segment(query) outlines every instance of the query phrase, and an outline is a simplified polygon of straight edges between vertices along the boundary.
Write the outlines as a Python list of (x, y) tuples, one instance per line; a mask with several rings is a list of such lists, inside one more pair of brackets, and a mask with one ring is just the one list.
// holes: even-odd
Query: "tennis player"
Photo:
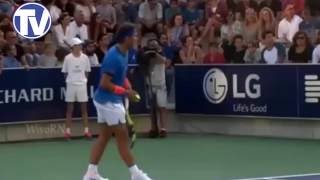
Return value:
[(127, 24), (123, 24), (118, 30), (115, 37), (117, 43), (110, 49), (105, 57), (101, 67), (101, 76), (100, 83), (95, 95), (94, 102), (97, 110), (98, 122), (100, 125), (100, 135), (92, 149), (90, 161), (87, 172), (83, 178), (83, 180), (109, 180), (106, 178), (101, 177), (98, 171), (98, 165), (106, 146), (114, 133), (115, 136), (119, 152), (122, 159), (128, 167), (131, 175), (131, 180), (152, 180), (143, 171), (138, 168), (130, 151), (129, 144), (129, 138), (125, 118), (125, 108), (122, 101), (126, 95), (132, 101), (137, 101), (137, 94), (134, 90), (125, 88), (126, 74), (128, 66), (128, 50), (134, 46), (135, 30), (134, 26)]

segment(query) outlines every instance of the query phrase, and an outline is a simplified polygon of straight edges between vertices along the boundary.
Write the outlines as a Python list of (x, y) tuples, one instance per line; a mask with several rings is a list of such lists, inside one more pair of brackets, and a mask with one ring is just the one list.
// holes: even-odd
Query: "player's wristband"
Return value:
[(125, 95), (126, 93), (126, 89), (120, 86), (115, 85), (114, 87), (114, 91), (113, 92), (118, 95)]
[(126, 78), (124, 82), (124, 88), (127, 89), (131, 89), (132, 86), (131, 85), (130, 81)]

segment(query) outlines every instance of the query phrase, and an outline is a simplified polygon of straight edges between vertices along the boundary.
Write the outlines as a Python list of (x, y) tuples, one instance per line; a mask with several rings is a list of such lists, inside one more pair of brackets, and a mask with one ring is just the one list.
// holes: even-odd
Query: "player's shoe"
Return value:
[(90, 132), (86, 132), (85, 134), (84, 132), (84, 136), (89, 139), (93, 138), (92, 137), (92, 134)]
[(64, 137), (66, 140), (70, 140), (71, 138), (71, 133), (64, 132), (66, 133), (64, 133)]
[(131, 175), (131, 180), (152, 180), (147, 174), (140, 170), (136, 173)]
[(83, 180), (110, 180), (108, 178), (104, 178), (97, 173), (95, 174), (86, 174), (83, 178)]
[(168, 134), (166, 129), (161, 129), (159, 135), (160, 138), (166, 138)]

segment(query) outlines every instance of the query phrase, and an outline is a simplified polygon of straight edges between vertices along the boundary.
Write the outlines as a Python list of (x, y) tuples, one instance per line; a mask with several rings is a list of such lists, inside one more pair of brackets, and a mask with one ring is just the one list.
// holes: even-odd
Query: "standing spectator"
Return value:
[(281, 1), (277, 0), (264, 0), (260, 2), (259, 9), (261, 10), (266, 7), (266, 8), (270, 8), (274, 14), (274, 15), (278, 20), (278, 17), (281, 17), (282, 8), (282, 4)]
[(20, 62), (16, 58), (17, 54), (17, 50), (15, 46), (12, 46), (8, 44), (6, 44), (3, 49), (4, 54), (3, 65), (2, 63), (4, 69), (5, 68), (17, 68), (22, 67)]
[(225, 0), (208, 0), (206, 8), (206, 18), (209, 19), (209, 18), (214, 16), (218, 14), (219, 15), (224, 18), (227, 17), (228, 13), (228, 8), (227, 4)]
[(24, 46), (25, 56), (27, 62), (30, 67), (34, 67), (38, 66), (39, 60), (40, 55), (38, 54), (37, 49), (37, 48), (34, 42), (29, 42)]
[(217, 43), (210, 43), (209, 47), (209, 51), (208, 52), (204, 57), (203, 63), (206, 64), (223, 64), (225, 63), (225, 59), (223, 54), (223, 50), (221, 49)]
[(171, 0), (170, 3), (170, 7), (165, 10), (165, 20), (166, 24), (169, 24), (174, 17), (175, 15), (180, 14), (181, 14), (181, 10), (178, 3), (179, 3), (178, 0)]
[(164, 57), (165, 57), (167, 61), (166, 62), (166, 84), (168, 95), (169, 95), (172, 89), (174, 77), (174, 60), (176, 60), (176, 57), (172, 48), (169, 42), (168, 38), (166, 34), (162, 34), (160, 37), (160, 44), (162, 48), (162, 53)]
[(66, 139), (71, 139), (71, 124), (73, 111), (75, 102), (79, 102), (81, 106), (81, 110), (84, 126), (84, 135), (89, 138), (91, 138), (91, 134), (89, 131), (88, 117), (87, 106), (88, 99), (87, 86), (87, 81), (88, 75), (91, 70), (90, 62), (87, 56), (82, 53), (82, 46), (81, 48), (82, 41), (77, 38), (73, 38), (71, 42), (72, 52), (68, 55), (65, 58), (62, 69), (62, 72), (65, 73), (66, 79), (66, 100), (67, 104), (66, 121), (66, 130), (64, 135)]
[(259, 25), (256, 11), (254, 9), (250, 8), (249, 7), (246, 11), (245, 18), (244, 35), (243, 33), (245, 42), (250, 42), (257, 41), (258, 37)]
[(260, 40), (264, 39), (262, 37), (263, 33), (267, 31), (271, 31), (275, 32), (277, 27), (276, 27), (277, 25), (275, 17), (273, 12), (270, 8), (266, 7), (260, 10), (259, 17), (259, 40)]
[(68, 14), (69, 13), (63, 13), (60, 18), (59, 17), (58, 23), (55, 27), (54, 25), (53, 32), (54, 32), (58, 47), (60, 48), (69, 49), (68, 40), (68, 34), (67, 34), (70, 30), (69, 31), (70, 17)]
[(162, 22), (161, 24), (163, 17), (163, 9), (161, 3), (158, 2), (158, 0), (146, 0), (145, 2), (141, 3), (139, 8), (139, 12), (138, 16), (141, 24), (141, 35), (143, 36), (149, 33), (159, 34), (160, 29), (162, 29)]
[(317, 32), (319, 28), (320, 30), (320, 23), (319, 19), (316, 18), (311, 16), (311, 13), (309, 8), (305, 8), (305, 10), (303, 12), (303, 20), (300, 25), (299, 27), (300, 31), (302, 31), (306, 33), (308, 37), (312, 40), (316, 40), (317, 38)]
[(75, 11), (75, 5), (70, 1), (72, 0), (56, 0), (55, 2), (55, 6), (59, 8), (60, 9), (62, 13), (66, 13), (65, 12), (69, 14), (69, 16), (73, 16)]
[(271, 31), (266, 31), (263, 35), (264, 40), (265, 44), (266, 47), (264, 49), (261, 54), (262, 60), (263, 63), (270, 64), (275, 64), (282, 63), (285, 61), (286, 57), (286, 50), (284, 46), (279, 43), (275, 43), (274, 38), (275, 40), (275, 33)]
[(281, 0), (282, 2), (282, 8), (284, 9), (289, 5), (293, 5), (294, 8), (296, 13), (300, 15), (301, 15), (304, 10), (305, 4), (305, 0)]
[(244, 39), (242, 35), (237, 35), (233, 38), (233, 42), (230, 48), (231, 48), (230, 51), (226, 51), (226, 52), (230, 52), (230, 56), (225, 56), (229, 58), (230, 59), (226, 59), (231, 63), (238, 64), (243, 64), (244, 62), (244, 58), (246, 51), (246, 49), (244, 43)]
[(138, 58), (137, 60), (138, 56), (139, 46), (139, 42), (137, 41), (139, 41), (137, 36), (135, 36), (134, 39), (134, 43), (132, 48), (130, 50), (129, 48), (128, 57), (128, 63), (131, 64), (137, 64)]
[(195, 44), (193, 38), (190, 36), (188, 36), (184, 38), (182, 42), (183, 42), (183, 46), (179, 53), (180, 57), (181, 60), (183, 64), (201, 64), (203, 59), (203, 56), (201, 48)]
[(101, 17), (104, 24), (105, 22), (105, 24), (107, 28), (108, 32), (115, 32), (115, 30), (117, 23), (116, 9), (114, 8), (112, 4), (112, 0), (101, 0), (101, 4), (96, 7), (97, 11)]
[(171, 22), (170, 27), (168, 31), (168, 36), (170, 44), (174, 47), (174, 51), (179, 51), (179, 50), (182, 46), (182, 42), (181, 42), (184, 37), (188, 36), (190, 32), (188, 27), (185, 23), (182, 15), (180, 14), (176, 14), (178, 15), (175, 15)]
[(320, 31), (318, 32), (317, 43), (316, 43), (317, 45), (313, 52), (312, 58), (312, 62), (313, 64), (317, 64), (320, 63)]
[(112, 34), (110, 33), (108, 34), (100, 34), (97, 41), (97, 47), (95, 52), (98, 58), (99, 63), (101, 64), (103, 60), (106, 53), (107, 53), (108, 47), (110, 43), (112, 38)]
[(76, 1), (78, 2), (76, 6), (76, 11), (78, 10), (82, 12), (84, 16), (84, 22), (87, 24), (89, 24), (91, 19), (91, 17), (96, 11), (96, 9), (94, 5), (93, 0), (80, 0)]
[(261, 53), (259, 49), (259, 44), (256, 42), (249, 42), (248, 45), (244, 58), (245, 63), (248, 64), (258, 64), (261, 60)]
[(233, 32), (234, 34), (232, 26), (234, 17), (232, 12), (229, 12), (228, 16), (226, 20), (226, 24), (225, 22), (221, 27), (220, 33), (221, 35), (221, 39), (222, 41), (226, 41), (230, 42), (232, 39), (234, 35)]
[(284, 11), (284, 18), (280, 21), (278, 29), (278, 38), (282, 41), (287, 43), (289, 42), (291, 43), (295, 34), (299, 31), (299, 26), (302, 21), (302, 19), (297, 15), (295, 13), (294, 5), (290, 5), (292, 4), (288, 5)]
[(233, 33), (231, 34), (236, 35), (242, 35), (244, 32), (244, 25), (242, 16), (240, 12), (235, 12), (235, 20), (232, 25), (232, 29)]
[(13, 31), (8, 31), (5, 36), (6, 36), (6, 40), (8, 44), (8, 46), (10, 46), (9, 50), (15, 51), (16, 52), (11, 54), (14, 54), (16, 60), (18, 60), (27, 70), (29, 67), (29, 66), (26, 60), (25, 54), (24, 50), (22, 46), (18, 44), (18, 39), (17, 34)]
[(197, 1), (195, 0), (189, 0), (187, 6), (183, 11), (183, 16), (187, 24), (193, 24), (197, 25), (201, 22), (203, 14), (200, 9), (198, 9), (196, 5), (197, 5)]
[(293, 43), (289, 50), (288, 56), (288, 60), (294, 63), (307, 63), (312, 60), (313, 47), (310, 41), (310, 40), (305, 32), (300, 31), (298, 32), (297, 32), (293, 39)]
[(88, 41), (85, 41), (84, 46), (84, 53), (88, 56), (90, 63), (91, 67), (95, 66), (99, 66), (99, 63), (98, 58), (95, 52), (96, 50), (95, 41), (90, 40), (86, 40)]
[(67, 36), (68, 41), (72, 41), (72, 39), (77, 37), (78, 38), (82, 41), (84, 41), (88, 39), (88, 29), (86, 25), (84, 23), (84, 16), (82, 12), (83, 11), (76, 10), (74, 16), (74, 21), (71, 22), (68, 27)]
[(51, 68), (59, 66), (58, 65), (58, 61), (56, 56), (55, 55), (56, 47), (51, 43), (46, 43), (44, 46), (44, 53), (40, 56), (39, 61), (39, 67), (47, 68)]

